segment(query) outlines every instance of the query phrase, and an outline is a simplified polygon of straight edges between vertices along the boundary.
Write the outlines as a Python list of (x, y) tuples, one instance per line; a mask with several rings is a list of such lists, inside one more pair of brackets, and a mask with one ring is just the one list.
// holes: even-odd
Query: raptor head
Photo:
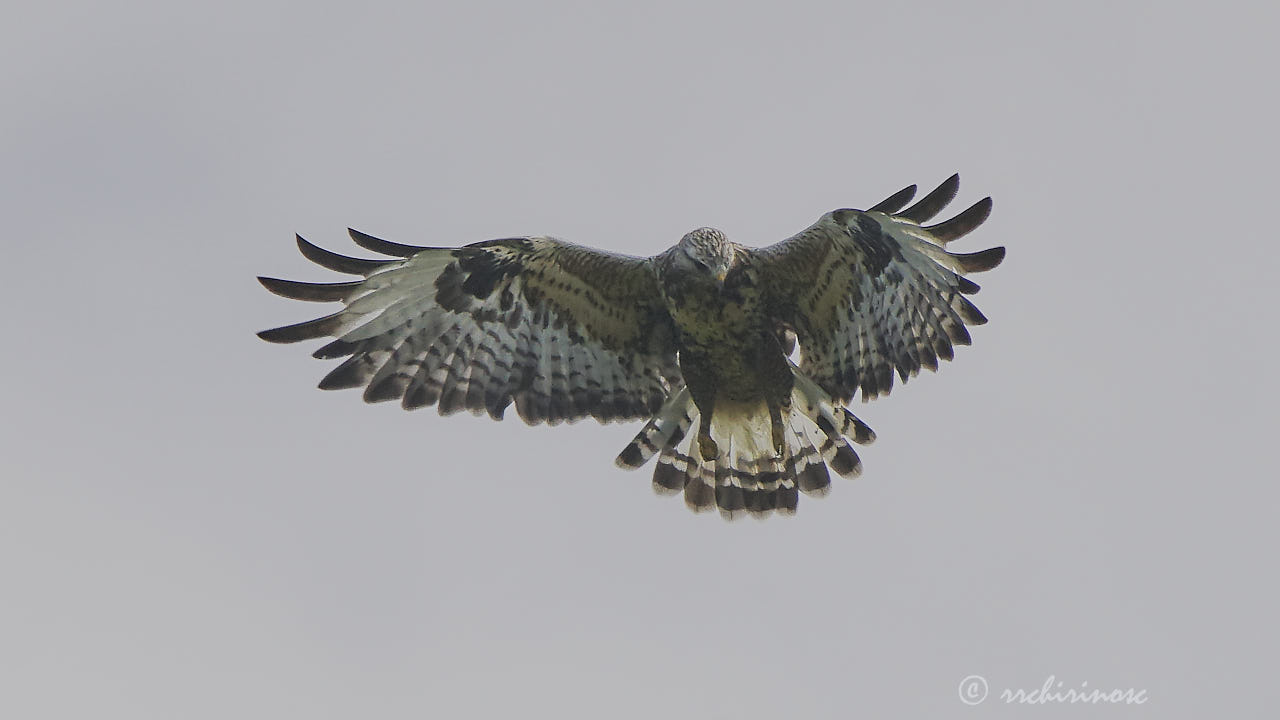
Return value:
[(723, 288), (725, 279), (734, 263), (737, 249), (727, 239), (723, 232), (714, 228), (704, 227), (692, 231), (685, 235), (672, 250), (670, 258), (670, 269), (694, 282), (704, 283), (713, 283), (718, 289)]

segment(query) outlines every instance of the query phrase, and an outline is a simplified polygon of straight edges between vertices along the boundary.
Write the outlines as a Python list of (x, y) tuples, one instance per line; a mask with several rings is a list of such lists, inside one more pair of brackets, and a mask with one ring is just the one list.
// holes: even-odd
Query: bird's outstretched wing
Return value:
[(954, 346), (971, 344), (966, 326), (987, 322), (981, 312), (964, 296), (980, 290), (965, 274), (989, 270), (999, 264), (1006, 253), (1003, 246), (968, 254), (947, 252), (945, 245), (978, 227), (989, 215), (992, 201), (986, 197), (953, 218), (934, 225), (921, 225), (937, 215), (955, 196), (960, 179), (954, 175), (912, 206), (903, 209), (915, 196), (916, 186), (909, 186), (866, 211), (844, 209), (827, 213), (815, 224), (791, 238), (755, 252), (753, 260), (772, 314), (796, 333), (800, 347), (802, 370), (832, 396), (847, 402), (860, 387), (864, 401), (891, 391), (895, 369), (904, 382), (923, 367), (936, 371), (939, 359), (952, 360)]
[(352, 230), (352, 239), (361, 247), (396, 259), (366, 260), (337, 255), (298, 238), (301, 254), (325, 268), (364, 277), (353, 282), (321, 284), (258, 278), (269, 291), (287, 298), (310, 301), (341, 301), (346, 307), (332, 315), (258, 333), (266, 341), (288, 343), (323, 337), (337, 338), (314, 353), (315, 358), (347, 358), (320, 381), (323, 389), (365, 387), (364, 400), (374, 402), (399, 399), (406, 410), (437, 404), (441, 415), (465, 409), (499, 418), (511, 402), (527, 423), (571, 421), (589, 415), (603, 421), (648, 417), (657, 411), (671, 385), (680, 383), (671, 328), (649, 260), (610, 254), (544, 237), (493, 240), (458, 248), (425, 248), (389, 242)]

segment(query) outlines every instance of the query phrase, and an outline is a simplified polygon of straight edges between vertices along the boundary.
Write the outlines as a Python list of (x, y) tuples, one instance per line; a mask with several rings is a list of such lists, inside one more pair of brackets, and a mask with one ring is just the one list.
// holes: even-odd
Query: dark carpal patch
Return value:
[(523, 264), (513, 256), (484, 249), (467, 247), (457, 251), (458, 268), (467, 275), (461, 286), (463, 291), (480, 299), (486, 299), (497, 286), (523, 270)]
[(879, 274), (899, 252), (894, 242), (886, 236), (877, 222), (867, 215), (859, 215), (856, 219), (856, 230), (850, 233), (852, 239), (865, 254), (867, 268), (873, 274)]
[[(500, 419), (509, 406), (528, 423), (556, 424), (589, 416), (600, 420), (649, 419), (616, 462), (631, 469), (656, 459), (652, 486), (661, 493), (682, 493), (695, 512), (718, 508), (724, 517), (795, 513), (798, 495), (826, 495), (837, 475), (858, 476), (862, 463), (850, 442), (867, 445), (876, 435), (844, 406), (858, 394), (870, 400), (927, 368), (934, 369), (972, 339), (966, 326), (983, 324), (987, 318), (966, 298), (980, 288), (964, 275), (991, 270), (1004, 259), (1004, 247), (954, 254), (943, 246), (980, 226), (992, 210), (988, 197), (956, 216), (926, 227), (957, 194), (955, 175), (913, 205), (914, 185), (865, 210), (835, 209), (789, 240), (755, 251), (736, 245), (714, 228), (695, 229), (670, 250), (652, 258), (622, 256), (543, 237), (495, 239), (458, 248), (405, 246), (351, 230), (355, 245), (391, 259), (348, 258), (297, 238), (300, 253), (324, 268), (359, 277), (324, 283), (259, 278), (267, 291), (294, 300), (343, 303), (335, 314), (259, 333), (267, 341), (289, 343), (329, 337), (315, 357), (340, 360), (321, 381), (322, 389), (363, 388), (366, 402), (398, 400), (405, 409), (435, 405), (442, 416), (464, 410)], [(764, 422), (769, 443), (711, 442), (714, 418), (717, 438), (735, 436)], [(762, 406), (768, 414), (752, 420), (740, 419), (737, 409)]]
[(470, 306), (471, 299), (463, 288), (465, 273), (459, 267), (456, 261), (446, 266), (435, 283), (436, 289), (435, 302), (444, 309), (458, 312), (467, 310)]

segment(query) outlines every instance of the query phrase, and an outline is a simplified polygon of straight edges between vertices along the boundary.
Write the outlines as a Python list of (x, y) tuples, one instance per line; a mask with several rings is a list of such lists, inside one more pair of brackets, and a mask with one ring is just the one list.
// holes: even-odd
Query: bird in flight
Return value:
[(980, 225), (992, 210), (987, 197), (948, 220), (926, 226), (956, 195), (960, 179), (955, 174), (914, 204), (914, 184), (864, 211), (839, 208), (787, 240), (758, 250), (738, 245), (714, 228), (695, 229), (662, 254), (646, 258), (610, 253), (543, 236), (490, 240), (460, 247), (422, 247), (391, 242), (350, 230), (356, 245), (391, 259), (360, 259), (339, 255), (297, 238), (302, 255), (327, 269), (360, 277), (350, 282), (312, 283), (259, 277), (268, 291), (295, 300), (344, 303), (335, 314), (258, 333), (265, 340), (278, 343), (334, 338), (314, 352), (316, 359), (347, 358), (321, 379), (320, 389), (363, 388), (366, 402), (398, 400), (406, 410), (435, 405), (442, 416), (464, 410), (500, 419), (510, 404), (527, 424), (571, 422), (589, 416), (601, 421), (647, 420), (616, 460), (623, 468), (638, 468), (657, 455), (652, 487), (660, 493), (680, 493), (693, 511), (716, 509), (724, 516), (794, 514), (800, 493), (821, 497), (831, 488), (828, 467), (844, 477), (860, 474), (861, 461), (851, 445), (874, 441), (874, 432), (845, 407), (859, 390), (864, 401), (890, 392), (895, 371), (902, 381), (953, 357), (953, 346), (971, 344), (967, 327), (987, 320), (968, 298), (980, 288), (965, 275), (993, 269), (1006, 255), (1003, 246), (971, 253), (951, 253), (945, 246)]

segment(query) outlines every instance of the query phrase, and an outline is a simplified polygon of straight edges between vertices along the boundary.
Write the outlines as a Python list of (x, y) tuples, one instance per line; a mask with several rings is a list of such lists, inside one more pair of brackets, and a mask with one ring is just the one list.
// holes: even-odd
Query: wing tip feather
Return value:
[(367, 250), (394, 257), (407, 258), (427, 248), (384, 240), (355, 229), (348, 227), (347, 231), (352, 240), (359, 246)]
[(325, 268), (346, 274), (359, 275), (365, 275), (394, 261), (386, 260), (372, 260), (345, 256), (325, 249), (308, 241), (299, 234), (295, 234), (296, 243), (301, 254), (309, 260)]
[(258, 276), (258, 280), (263, 287), (273, 294), (290, 299), (312, 302), (332, 302), (345, 300), (354, 289), (358, 287), (358, 283), (313, 283), (287, 280), (263, 276)]
[(928, 194), (913, 205), (896, 214), (895, 216), (918, 223), (923, 223), (934, 217), (946, 207), (955, 197), (959, 188), (959, 173), (954, 173)]
[(953, 217), (931, 226), (924, 227), (933, 237), (944, 244), (962, 237), (975, 229), (986, 221), (990, 216), (993, 206), (993, 199), (988, 195)]
[(1006, 246), (998, 246), (973, 253), (954, 254), (952, 255), (958, 262), (963, 272), (967, 273), (982, 272), (988, 271), (1000, 265), (1006, 255)]
[(887, 214), (893, 214), (900, 210), (913, 199), (918, 189), (917, 185), (913, 184), (900, 190), (868, 209), (868, 212), (883, 212)]

